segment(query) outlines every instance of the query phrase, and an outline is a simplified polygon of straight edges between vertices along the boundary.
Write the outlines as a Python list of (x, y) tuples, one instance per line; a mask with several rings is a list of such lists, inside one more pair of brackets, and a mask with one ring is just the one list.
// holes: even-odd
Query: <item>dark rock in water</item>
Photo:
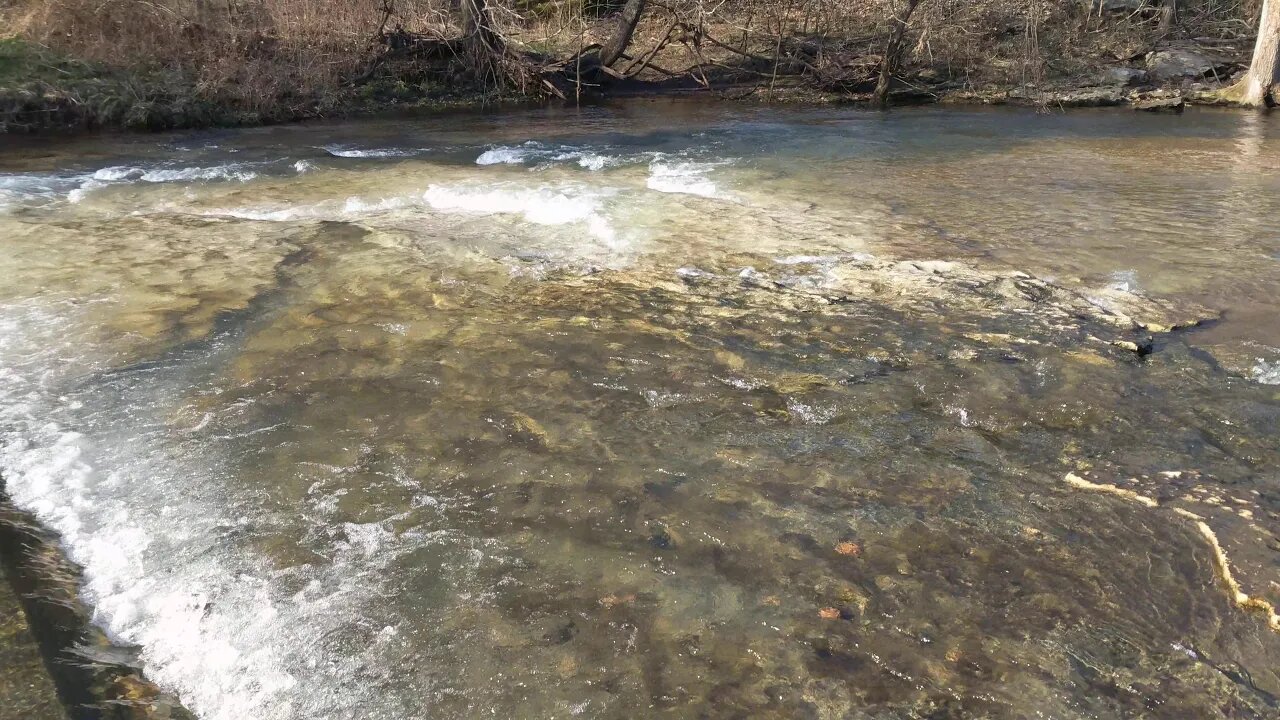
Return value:
[(1124, 67), (1113, 67), (1106, 70), (1103, 77), (1106, 82), (1129, 86), (1141, 85), (1148, 82), (1150, 77), (1148, 71), (1140, 68)]
[(665, 525), (658, 523), (652, 523), (649, 527), (650, 536), (649, 539), (649, 544), (656, 549), (663, 550), (670, 549), (675, 546), (675, 542)]
[(647, 493), (661, 499), (669, 499), (675, 495), (676, 490), (689, 479), (684, 476), (676, 476), (655, 481), (648, 481), (643, 484), (643, 487)]
[(1224, 66), (1223, 62), (1198, 51), (1182, 48), (1171, 48), (1150, 53), (1147, 58), (1147, 66), (1151, 79), (1157, 81), (1167, 81), (1188, 78), (1201, 78)]
[(566, 643), (573, 639), (578, 633), (578, 629), (574, 621), (570, 620), (565, 623), (560, 624), (544, 633), (543, 640), (552, 645), (561, 645)]
[(67, 715), (58, 698), (15, 593), (9, 587), (2, 566), (0, 566), (0, 669), (0, 696), (6, 700), (0, 708), (0, 720), (67, 720)]
[[(118, 718), (132, 720), (195, 720), (177, 699), (142, 676), (139, 648), (114, 643), (92, 623), (92, 613), (80, 598), (81, 571), (63, 554), (57, 537), (11, 503), (0, 477), (0, 562), (5, 568), (0, 580), (8, 580), (20, 600), (31, 632), (42, 654), (59, 697), (68, 708), (74, 708), (74, 718)], [(86, 709), (110, 708), (110, 714), (95, 711), (86, 715)]]

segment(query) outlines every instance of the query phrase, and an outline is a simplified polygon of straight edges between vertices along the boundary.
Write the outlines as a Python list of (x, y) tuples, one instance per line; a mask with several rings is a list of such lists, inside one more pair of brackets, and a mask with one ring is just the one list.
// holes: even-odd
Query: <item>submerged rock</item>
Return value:
[(115, 643), (93, 623), (93, 613), (81, 597), (81, 571), (64, 555), (57, 537), (13, 505), (0, 477), (0, 561), (5, 569), (0, 581), (8, 580), (21, 599), (24, 611), (62, 701), (69, 707), (73, 718), (102, 718), (106, 720), (196, 720), (174, 697), (143, 676), (140, 648)]

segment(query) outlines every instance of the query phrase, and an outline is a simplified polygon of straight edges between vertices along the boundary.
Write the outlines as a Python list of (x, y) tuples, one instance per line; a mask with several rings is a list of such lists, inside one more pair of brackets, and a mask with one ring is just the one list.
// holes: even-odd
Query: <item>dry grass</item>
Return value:
[(374, 39), (380, 27), (401, 27), (411, 32), (430, 32), (445, 25), (449, 16), (447, 0), (397, 0), (389, 14), (379, 0), (104, 0), (22, 0), (7, 12), (22, 36), (56, 52), (104, 66), (145, 71), (176, 71), (185, 75), (195, 95), (234, 105), (240, 110), (266, 118), (302, 114), (335, 103), (380, 50)]
[[(251, 122), (323, 114), (363, 99), (370, 105), (448, 92), (473, 92), (486, 79), (468, 71), (463, 60), (377, 64), (389, 48), (377, 39), (381, 31), (403, 30), (402, 36), (447, 38), (459, 35), (457, 0), (10, 0), (0, 7), (0, 25), (47, 50), (101, 66), (178, 77), (190, 96), (233, 109)], [(716, 80), (774, 85), (783, 77), (839, 91), (860, 88), (878, 63), (898, 0), (651, 0), (630, 55), (649, 59), (648, 79), (686, 78), (709, 85)], [(1099, 12), (1090, 0), (924, 0), (911, 22), (906, 66), (924, 81), (950, 80), (971, 85), (1029, 85), (1090, 72), (1104, 64), (1128, 61), (1170, 39), (1159, 32), (1158, 0), (1147, 0), (1150, 8), (1129, 13)], [(545, 57), (566, 57), (605, 36), (609, 14), (622, 0), (488, 0), (498, 30), (515, 49)], [(1223, 54), (1244, 54), (1260, 0), (1183, 0), (1177, 36), (1220, 44)]]

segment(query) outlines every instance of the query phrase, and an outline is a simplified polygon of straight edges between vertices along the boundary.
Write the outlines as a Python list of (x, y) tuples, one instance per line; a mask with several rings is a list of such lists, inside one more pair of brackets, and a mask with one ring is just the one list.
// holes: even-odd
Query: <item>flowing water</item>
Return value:
[[(1280, 117), (1201, 112), (1178, 116), (937, 110), (765, 109), (660, 101), (602, 107), (7, 145), (0, 158), (0, 468), (16, 501), (57, 531), (86, 574), (85, 597), (112, 638), (141, 647), (148, 674), (206, 720), (637, 717), (924, 718), (1276, 717), (1280, 710), (1280, 628), (1267, 626), (1280, 579)], [(1118, 307), (1154, 303), (1211, 323), (1155, 335), (1117, 319)]]

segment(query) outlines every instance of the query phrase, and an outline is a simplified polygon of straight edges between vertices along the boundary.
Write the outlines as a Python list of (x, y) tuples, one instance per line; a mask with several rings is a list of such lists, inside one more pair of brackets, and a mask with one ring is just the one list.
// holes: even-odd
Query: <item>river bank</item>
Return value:
[[(72, 132), (96, 129), (152, 130), (263, 125), (302, 120), (554, 102), (574, 104), (611, 98), (696, 93), (751, 102), (864, 103), (874, 94), (892, 21), (874, 1), (836, 7), (801, 2), (806, 14), (741, 1), (715, 13), (694, 2), (664, 6), (640, 18), (617, 69), (585, 71), (580, 66), (611, 31), (613, 2), (594, 15), (553, 9), (557, 3), (518, 3), (494, 30), (504, 47), (497, 66), (482, 72), (462, 44), (457, 18), (426, 0), (423, 9), (389, 3), (383, 16), (301, 20), (267, 2), (262, 11), (287, 14), (256, 21), (229, 3), (226, 17), (186, 17), (183, 5), (158, 14), (145, 8), (105, 9), (66, 0), (64, 13), (27, 0), (0, 12), (15, 30), (0, 42), (0, 132)], [(891, 104), (946, 103), (1015, 104), (1051, 109), (1122, 105), (1147, 110), (1178, 110), (1186, 104), (1224, 104), (1222, 93), (1248, 64), (1256, 8), (1247, 3), (1228, 8), (1186, 1), (1177, 23), (1168, 25), (1154, 2), (1050, 0), (1014, 9), (1006, 3), (924, 4), (912, 23), (901, 62), (890, 83)], [(150, 41), (129, 28), (150, 28)]]

